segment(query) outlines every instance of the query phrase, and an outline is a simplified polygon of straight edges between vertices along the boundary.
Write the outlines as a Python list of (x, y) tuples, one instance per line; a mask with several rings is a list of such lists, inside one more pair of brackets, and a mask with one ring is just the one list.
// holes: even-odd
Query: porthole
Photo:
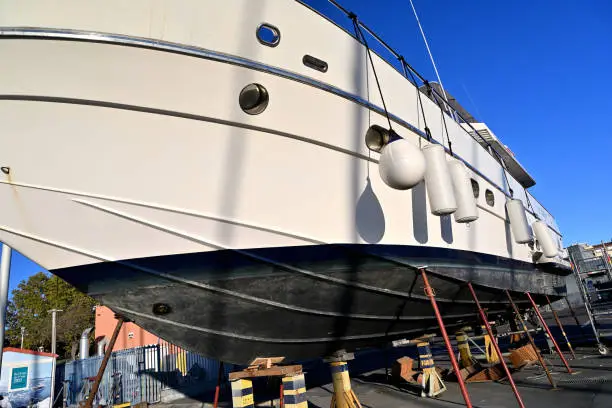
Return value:
[(485, 192), (485, 197), (486, 203), (490, 206), (494, 206), (495, 202), (495, 200), (493, 192), (490, 190), (488, 188)]
[(480, 190), (479, 185), (477, 181), (473, 179), (470, 179), (471, 183), (473, 192), (474, 198), (478, 198), (480, 193)]
[(262, 113), (267, 108), (269, 101), (269, 95), (265, 87), (259, 84), (253, 83), (244, 87), (241, 91), (239, 97), (239, 105), (244, 112), (251, 115), (256, 115)]
[(257, 28), (256, 35), (259, 42), (264, 45), (271, 47), (275, 47), (279, 44), (280, 40), (280, 31), (275, 27), (267, 23), (263, 23)]

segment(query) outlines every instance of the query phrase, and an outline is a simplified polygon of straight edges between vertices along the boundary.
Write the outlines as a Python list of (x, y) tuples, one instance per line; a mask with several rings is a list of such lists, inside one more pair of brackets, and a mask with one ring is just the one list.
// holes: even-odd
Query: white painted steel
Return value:
[(379, 173), (383, 181), (390, 187), (400, 190), (406, 190), (412, 188), (423, 180), (426, 166), (424, 156), (420, 149), (413, 144), (403, 139), (398, 139), (384, 146), (379, 159)]
[(432, 213), (439, 216), (451, 214), (457, 210), (457, 205), (454, 194), (452, 181), (449, 170), (444, 147), (437, 144), (430, 144), (423, 147), (423, 153), (425, 157), (426, 163), (425, 182), (431, 210)]
[(457, 160), (449, 160), (448, 165), (454, 191), (454, 195), (457, 203), (457, 209), (453, 215), (456, 222), (460, 223), (464, 223), (476, 221), (478, 218), (478, 211), (468, 171), (465, 165), (461, 162)]
[[(386, 127), (386, 118), (351, 100), (309, 84), (250, 67), (148, 48), (70, 40), (8, 38), (0, 36), (0, 53), (3, 57), (0, 94), (0, 165), (11, 167), (10, 175), (0, 174), (0, 239), (49, 269), (106, 261), (233, 248), (309, 245), (315, 243), (370, 243), (448, 247), (531, 261), (530, 249), (509, 240), (503, 195), (495, 186), (505, 186), (500, 164), (447, 115), (446, 122), (455, 153), (488, 178), (473, 175), (482, 190), (491, 189), (497, 197), (493, 206), (486, 205), (483, 193), (477, 201), (480, 217), (476, 222), (443, 228), (442, 220), (430, 213), (431, 204), (423, 189), (400, 191), (389, 188), (379, 177), (369, 177), (381, 155), (367, 150), (363, 135), (374, 123)], [(198, 47), (225, 55), (234, 55), (328, 85), (382, 107), (361, 43), (296, 1), (236, 0), (221, 2), (144, 0), (95, 2), (36, 0), (0, 0), (0, 27), (30, 27), (128, 35), (138, 40), (151, 39), (151, 47), (163, 42)], [(389, 112), (422, 131), (424, 127), (413, 84), (374, 54), (374, 63)], [(263, 84), (270, 96), (268, 108), (259, 115), (247, 115), (238, 106), (238, 92), (249, 83)], [(258, 43), (254, 32), (263, 21), (278, 27), (282, 35), (279, 45), (273, 48)], [(435, 140), (442, 140), (441, 113), (438, 105), (423, 97), (423, 109)], [(430, 144), (407, 127), (396, 123), (393, 128), (408, 142), (420, 147)], [(329, 68), (324, 74), (300, 63), (306, 53), (328, 62)], [(556, 230), (553, 217), (531, 197), (535, 212)], [(527, 199), (519, 184), (511, 177), (508, 185), (522, 201)]]

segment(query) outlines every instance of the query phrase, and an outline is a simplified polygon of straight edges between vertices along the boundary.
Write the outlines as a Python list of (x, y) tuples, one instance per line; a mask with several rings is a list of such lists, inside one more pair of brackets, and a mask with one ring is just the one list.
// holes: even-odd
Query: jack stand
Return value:
[(428, 342), (422, 342), (417, 344), (417, 348), (419, 353), (419, 364), (422, 371), (421, 377), (421, 381), (417, 381), (421, 384), (421, 397), (429, 396), (430, 397), (436, 396), (445, 391), (446, 391), (446, 387), (435, 367), (434, 362)]
[(354, 359), (354, 355), (351, 353), (347, 353), (342, 350), (323, 360), (328, 363), (329, 363), (332, 376), (334, 392), (331, 402), (330, 408), (363, 408), (352, 389), (347, 362)]
[(213, 406), (214, 408), (218, 408), (218, 404), (220, 391), (220, 387), (223, 376), (224, 368), (224, 363), (221, 361), (219, 364), (217, 383), (215, 390), (214, 401)]
[[(449, 338), (435, 299), (435, 294), (428, 280), (425, 266), (418, 269), (420, 270), (424, 285), (425, 293), (429, 298), (441, 332), (454, 372), (459, 373), (460, 370)], [(462, 395), (467, 407), (469, 408), (473, 407), (464, 381), (460, 374), (457, 378)]]
[(568, 363), (551, 333), (549, 328), (545, 321), (532, 297), (529, 292), (525, 292), (527, 296), (530, 301), (534, 311), (537, 315), (540, 321), (553, 344), (559, 356), (566, 368), (568, 373), (573, 374), (574, 372), (570, 367)]
[(534, 340), (529, 331), (526, 325), (518, 308), (514, 302), (508, 290), (505, 291), (505, 292), (509, 301), (511, 304), (515, 314), (521, 325), (523, 330), (527, 337), (531, 346), (536, 353), (539, 362), (541, 366), (545, 371), (548, 379), (553, 389), (557, 388), (556, 384), (540, 352), (537, 348), (535, 344)]
[(461, 330), (456, 332), (457, 347), (459, 351), (460, 357), (461, 368), (467, 368), (475, 365), (477, 362), (472, 355), (468, 342), (468, 337), (465, 331)]
[[(264, 377), (284, 377), (280, 389), (280, 403), (281, 407), (289, 401), (289, 407), (294, 408), (305, 408), (307, 403), (305, 399), (305, 384), (301, 365), (277, 366), (275, 364), (280, 363), (285, 357), (275, 357), (271, 358), (257, 358), (251, 362), (245, 370), (230, 373), (229, 378), (232, 390), (232, 403), (234, 408), (249, 408), (254, 407), (254, 399), (252, 382), (249, 378)], [(288, 387), (289, 391), (284, 391), (284, 387)]]
[(119, 315), (115, 315), (117, 323), (108, 345), (107, 346), (104, 356), (90, 391), (87, 399), (84, 403), (84, 408), (92, 408), (94, 399), (98, 393), (99, 387), (107, 365), (112, 353), (113, 349), (123, 323), (128, 320)]
[(499, 357), (500, 355), (500, 361), (506, 374), (509, 381), (514, 394), (520, 407), (525, 408), (524, 404), (516, 386), (512, 377), (510, 371), (507, 366), (497, 343), (493, 334), (487, 318), (479, 302), (474, 289), (470, 281), (467, 285), (475, 302), (479, 312), (480, 316), (491, 339), (496, 352)]
[(485, 334), (483, 336), (485, 348), (485, 356), (488, 364), (495, 364), (500, 363), (500, 355), (496, 352), (496, 348), (492, 343), (496, 341), (494, 337), (492, 338), (488, 332), (485, 326), (483, 324), (482, 329)]
[(546, 299), (555, 319), (556, 322), (565, 340), (573, 359), (577, 358), (576, 357), (576, 356), (569, 340), (567, 336), (563, 326), (557, 314), (552, 305), (548, 296), (546, 294)]

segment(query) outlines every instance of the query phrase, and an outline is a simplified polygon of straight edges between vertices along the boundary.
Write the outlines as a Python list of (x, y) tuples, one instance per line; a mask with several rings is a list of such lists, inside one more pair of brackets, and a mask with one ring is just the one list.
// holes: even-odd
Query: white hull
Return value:
[[(399, 192), (386, 186), (378, 177), (377, 154), (367, 151), (363, 135), (371, 124), (385, 125), (385, 118), (356, 99), (382, 106), (362, 46), (344, 32), (296, 2), (259, 2), (256, 14), (247, 12), (253, 2), (209, 3), (191, 1), (174, 8), (171, 2), (135, 2), (106, 18), (104, 13), (124, 3), (111, 1), (98, 5), (70, 3), (71, 15), (39, 12), (54, 2), (0, 2), (0, 24), (6, 33), (23, 26), (79, 31), (63, 33), (64, 40), (39, 38), (32, 30), (27, 39), (0, 36), (0, 53), (3, 57), (0, 79), (0, 165), (10, 167), (10, 175), (0, 173), (0, 239), (50, 270), (93, 263), (232, 248), (284, 247), (325, 243), (359, 243), (430, 246), (472, 251), (531, 262), (533, 253), (527, 245), (514, 244), (505, 212), (504, 179), (500, 165), (459, 126), (446, 117), (454, 152), (479, 172), (472, 175), (480, 184), (479, 219), (471, 224), (456, 224), (451, 217), (441, 218), (430, 214), (424, 187)], [(402, 122), (393, 124), (397, 133), (420, 147), (427, 142), (403, 124), (424, 130), (414, 86), (376, 56), (377, 69), (388, 108)], [(127, 46), (125, 38), (106, 44), (84, 41), (82, 30), (131, 36), (144, 44), (143, 37), (211, 50), (208, 59), (157, 49)], [(260, 115), (246, 115), (238, 105), (238, 93), (248, 83), (263, 83), (270, 95), (270, 106)], [(275, 49), (258, 44), (254, 32), (261, 20), (276, 24), (282, 30), (281, 44)], [(422, 101), (434, 139), (443, 140), (439, 108), (426, 97)], [(331, 69), (324, 74), (301, 65), (301, 55), (310, 54), (327, 61)], [(234, 55), (274, 67), (282, 73), (223, 61), (224, 55)], [(302, 75), (353, 96), (355, 100), (297, 80), (290, 75)], [(532, 198), (536, 211), (548, 222), (557, 243), (561, 241), (552, 217)], [(509, 184), (519, 199), (526, 194), (512, 177)], [(485, 204), (485, 189), (495, 193), (495, 206)], [(151, 12), (148, 27), (137, 12), (144, 8)], [(215, 23), (226, 12), (230, 25)], [(239, 20), (241, 29), (231, 24)]]

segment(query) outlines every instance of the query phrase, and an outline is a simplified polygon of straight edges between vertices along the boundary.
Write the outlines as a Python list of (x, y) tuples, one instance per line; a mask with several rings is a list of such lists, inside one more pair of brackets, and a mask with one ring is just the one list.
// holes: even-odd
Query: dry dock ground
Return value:
[[(544, 355), (545, 359), (552, 366), (553, 378), (556, 380), (559, 390), (552, 390), (544, 373), (539, 366), (532, 366), (514, 373), (513, 376), (526, 408), (612, 408), (612, 355), (600, 356), (594, 348), (589, 348), (578, 348), (576, 360), (569, 360), (570, 365), (577, 373), (573, 375), (567, 373), (562, 363), (556, 356)], [(369, 370), (364, 368), (363, 361), (371, 358), (380, 361), (381, 355), (373, 355), (359, 358), (353, 363), (358, 373), (352, 373), (352, 387), (364, 408), (421, 408), (454, 407), (464, 406), (464, 402), (456, 382), (446, 382), (447, 390), (436, 398), (421, 398), (411, 385), (397, 386), (386, 383), (384, 369)], [(483, 408), (518, 407), (517, 402), (508, 382), (504, 380), (500, 382), (472, 383), (467, 385), (473, 406)], [(309, 385), (307, 392), (309, 408), (327, 408), (330, 404), (333, 387), (327, 375), (320, 376), (321, 371), (317, 368), (309, 371), (305, 365), (307, 382), (321, 380), (322, 384)], [(185, 399), (165, 404), (157, 404), (156, 408), (189, 408), (212, 407), (212, 395), (191, 399)], [(267, 397), (261, 387), (255, 384), (256, 407), (278, 407), (278, 395), (275, 391)], [(442, 348), (436, 347), (433, 351), (436, 365), (445, 368), (450, 367), (450, 363)], [(231, 407), (229, 392), (226, 388), (221, 397), (219, 407)]]
[[(576, 408), (612, 408), (612, 356), (600, 356), (595, 349), (578, 349), (576, 360), (569, 360), (570, 365), (578, 374), (572, 375), (567, 373), (560, 360), (555, 357), (545, 356), (548, 361), (553, 364), (553, 377), (557, 382), (559, 390), (553, 391), (544, 373), (539, 366), (533, 366), (515, 373), (513, 377), (526, 407), (545, 408), (571, 407)], [(411, 407), (455, 407), (465, 405), (457, 384), (450, 381), (446, 383), (448, 389), (437, 398), (420, 398), (412, 388), (391, 386), (384, 382), (384, 369), (355, 376), (352, 380), (353, 389), (364, 407), (376, 408)], [(473, 407), (518, 407), (517, 402), (507, 381), (497, 382), (467, 384)], [(329, 407), (332, 388), (331, 383), (307, 390), (309, 407)], [(451, 366), (439, 354), (436, 358), (436, 364), (442, 367)]]

